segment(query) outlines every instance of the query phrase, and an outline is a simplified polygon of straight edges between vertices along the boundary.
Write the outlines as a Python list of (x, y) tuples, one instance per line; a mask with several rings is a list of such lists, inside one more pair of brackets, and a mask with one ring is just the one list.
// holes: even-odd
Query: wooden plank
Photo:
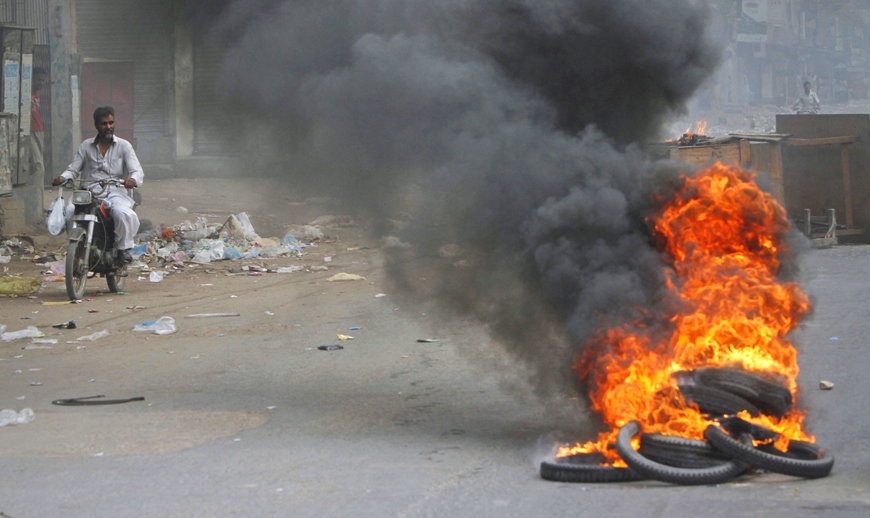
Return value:
[(841, 144), (842, 167), (843, 181), (844, 188), (846, 219), (846, 225), (848, 229), (853, 227), (852, 197), (850, 167), (849, 154), (849, 148), (847, 144)]
[(742, 166), (747, 168), (751, 166), (751, 141), (742, 138), (739, 142), (739, 148), (740, 158), (739, 162)]
[(782, 143), (774, 141), (770, 143), (771, 147), (771, 164), (770, 171), (771, 177), (774, 183), (774, 195), (776, 200), (785, 208), (783, 178), (782, 155)]
[(730, 136), (742, 139), (747, 139), (751, 141), (765, 141), (776, 142), (784, 140), (792, 135), (784, 133), (783, 134), (777, 133), (729, 133)]
[(857, 137), (853, 136), (842, 136), (840, 137), (817, 138), (809, 139), (789, 139), (784, 141), (785, 144), (792, 146), (803, 146), (824, 145), (847, 144), (857, 142)]
[(690, 164), (702, 166), (709, 165), (717, 161), (736, 164), (740, 164), (740, 146), (737, 141), (731, 144), (719, 146), (707, 146), (679, 147), (678, 150), (679, 157)]

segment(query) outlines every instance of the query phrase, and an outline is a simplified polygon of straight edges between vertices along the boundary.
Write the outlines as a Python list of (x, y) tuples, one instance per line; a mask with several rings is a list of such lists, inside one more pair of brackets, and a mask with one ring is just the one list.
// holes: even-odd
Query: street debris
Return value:
[(348, 281), (355, 281), (366, 280), (366, 278), (355, 274), (342, 273), (338, 273), (327, 279), (327, 281), (331, 282)]
[(105, 337), (109, 335), (109, 330), (104, 330), (95, 333), (77, 338), (77, 341), (94, 341)]
[(337, 336), (339, 340), (344, 341), (351, 340), (355, 339), (353, 338), (355, 337), (342, 334), (338, 334)]
[(97, 395), (91, 396), (74, 398), (60, 399), (52, 401), (52, 404), (62, 406), (83, 406), (102, 405), (119, 404), (137, 401), (144, 401), (145, 397), (135, 397), (124, 399), (114, 399), (106, 400), (97, 398), (104, 398), (106, 395)]
[(375, 295), (375, 298), (382, 298), (387, 296), (387, 295), (383, 293), (380, 293)]
[(60, 329), (76, 329), (76, 323), (74, 320), (70, 320), (65, 322), (59, 323), (52, 325), (53, 328)]
[(187, 319), (198, 318), (212, 318), (233, 317), (237, 317), (242, 316), (238, 313), (205, 313), (203, 314), (196, 314), (186, 315), (183, 317)]
[(30, 408), (24, 408), (19, 412), (9, 409), (0, 410), (0, 427), (3, 427), (11, 425), (27, 424), (35, 419), (34, 411)]
[(150, 282), (157, 283), (163, 281), (164, 277), (165, 276), (167, 272), (165, 271), (151, 271), (150, 274), (149, 278)]
[(357, 330), (361, 330), (363, 328), (360, 326), (353, 326), (355, 327), (350, 327), (349, 330), (353, 331)]
[(155, 321), (147, 321), (136, 325), (131, 329), (135, 332), (151, 332), (155, 334), (162, 335), (172, 334), (176, 332), (175, 320), (172, 317), (164, 316)]
[(821, 382), (820, 380), (819, 386), (821, 390), (831, 390), (834, 388), (835, 384), (832, 382), (826, 380), (822, 380)]
[[(7, 342), (28, 338), (40, 338), (45, 335), (34, 326), (28, 326), (26, 329), (13, 332), (3, 332), (0, 335), (0, 340)], [(5, 325), (1, 327), (5, 330)]]
[(437, 343), (441, 341), (437, 339), (436, 339), (419, 339), (415, 341), (418, 343)]
[(42, 278), (36, 277), (5, 277), (0, 279), (0, 295), (26, 296), (36, 293), (39, 289), (43, 282)]
[(318, 347), (319, 350), (326, 351), (333, 351), (340, 350), (344, 349), (344, 347), (340, 345), (336, 344), (329, 344), (327, 345), (322, 345)]

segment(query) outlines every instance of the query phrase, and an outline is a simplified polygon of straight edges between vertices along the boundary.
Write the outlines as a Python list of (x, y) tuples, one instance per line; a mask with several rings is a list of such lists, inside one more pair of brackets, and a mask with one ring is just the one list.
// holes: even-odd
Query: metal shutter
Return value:
[(171, 135), (174, 124), (169, 118), (173, 79), (173, 42), (174, 20), (171, 2), (167, 0), (76, 0), (77, 39), (79, 54), (84, 59), (123, 61), (132, 61), (134, 66), (134, 138)]
[(220, 82), (224, 61), (225, 49), (207, 41), (196, 39), (194, 45), (194, 154), (209, 156), (232, 155), (238, 146), (240, 130), (240, 126), (236, 116), (232, 115), (235, 111), (225, 108), (230, 104), (221, 92)]

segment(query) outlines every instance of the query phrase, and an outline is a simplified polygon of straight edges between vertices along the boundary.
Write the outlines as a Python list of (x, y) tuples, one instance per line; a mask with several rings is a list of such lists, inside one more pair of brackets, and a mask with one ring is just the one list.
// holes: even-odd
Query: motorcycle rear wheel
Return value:
[(67, 249), (65, 277), (67, 294), (72, 301), (83, 299), (87, 279), (88, 271), (87, 243), (83, 240), (69, 241)]

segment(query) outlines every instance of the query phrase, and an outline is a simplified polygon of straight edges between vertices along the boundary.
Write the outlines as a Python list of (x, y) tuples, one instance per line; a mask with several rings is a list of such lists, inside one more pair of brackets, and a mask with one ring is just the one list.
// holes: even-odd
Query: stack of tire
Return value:
[(791, 440), (785, 453), (772, 446), (778, 435), (770, 430), (750, 423), (734, 415), (744, 410), (753, 416), (763, 415), (781, 417), (791, 411), (793, 403), (790, 391), (783, 385), (737, 369), (708, 369), (677, 373), (675, 377), (685, 400), (695, 405), (714, 422), (704, 432), (705, 441), (655, 434), (642, 434), (639, 450), (633, 450), (631, 442), (641, 431), (641, 425), (634, 421), (623, 426), (618, 433), (615, 448), (628, 467), (605, 466), (602, 454), (583, 454), (542, 462), (540, 470), (542, 478), (553, 481), (582, 483), (635, 481), (648, 479), (683, 485), (718, 484), (735, 478), (754, 468), (804, 478), (819, 478), (829, 475), (834, 463), (833, 455), (815, 444)]

